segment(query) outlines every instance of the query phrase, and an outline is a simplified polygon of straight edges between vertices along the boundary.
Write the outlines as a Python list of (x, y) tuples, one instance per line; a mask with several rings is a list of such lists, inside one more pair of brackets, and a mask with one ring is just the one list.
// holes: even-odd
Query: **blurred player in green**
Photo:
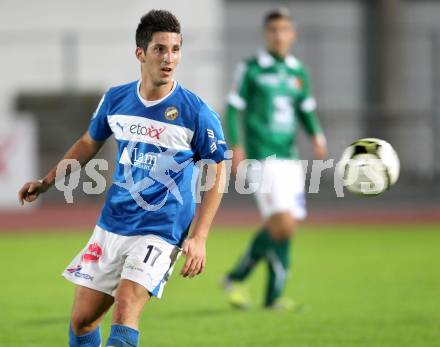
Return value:
[[(269, 272), (264, 305), (268, 308), (283, 309), (294, 309), (298, 306), (290, 299), (283, 296), (290, 265), (290, 244), (298, 222), (306, 217), (303, 167), (298, 159), (298, 153), (295, 145), (299, 122), (310, 137), (315, 157), (323, 160), (327, 152), (326, 141), (315, 113), (316, 103), (311, 93), (309, 77), (302, 63), (288, 52), (296, 39), (294, 23), (287, 9), (277, 9), (268, 13), (264, 19), (264, 36), (266, 48), (239, 65), (236, 72), (233, 89), (229, 96), (225, 119), (230, 145), (233, 151), (233, 171), (240, 175), (240, 162), (245, 159), (254, 159), (261, 162), (263, 175), (260, 174), (260, 185), (255, 194), (259, 209), (265, 221), (261, 228), (255, 235), (237, 264), (227, 275), (224, 281), (224, 287), (229, 303), (238, 308), (250, 308), (250, 299), (242, 284), (260, 260), (267, 263)], [(255, 170), (248, 170), (247, 180), (256, 181)], [(244, 136), (244, 141), (240, 138), (241, 132)]]

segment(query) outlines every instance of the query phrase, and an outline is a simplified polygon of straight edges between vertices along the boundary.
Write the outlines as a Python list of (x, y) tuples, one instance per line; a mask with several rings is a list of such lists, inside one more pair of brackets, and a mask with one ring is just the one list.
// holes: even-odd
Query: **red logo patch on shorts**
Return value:
[(103, 253), (101, 246), (96, 242), (93, 243), (88, 245), (86, 252), (83, 254), (82, 259), (85, 262), (97, 262), (102, 255)]

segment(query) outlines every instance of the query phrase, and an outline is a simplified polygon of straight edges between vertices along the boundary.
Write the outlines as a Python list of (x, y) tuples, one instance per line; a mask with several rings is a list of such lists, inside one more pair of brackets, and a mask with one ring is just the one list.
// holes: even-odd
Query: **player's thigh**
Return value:
[(76, 335), (82, 335), (96, 329), (96, 328), (114, 302), (114, 298), (108, 294), (89, 288), (81, 286), (77, 286), (75, 291), (71, 319), (72, 329)]
[(174, 266), (181, 252), (179, 247), (170, 243), (159, 237), (152, 235), (145, 235), (137, 238), (135, 243), (128, 248), (121, 275), (121, 279), (129, 280), (142, 286), (154, 297), (161, 298), (165, 286), (173, 271)]
[(145, 305), (149, 300), (151, 295), (145, 287), (133, 281), (125, 279), (121, 279), (115, 295), (115, 306), (114, 306), (112, 322), (114, 324), (119, 324), (128, 326), (137, 330), (140, 316)]
[(269, 217), (266, 224), (269, 230), (274, 238), (280, 240), (290, 238), (294, 232), (297, 223), (294, 217), (290, 211), (284, 212), (275, 213)]
[(263, 173), (264, 183), (259, 186), (255, 194), (259, 209), (263, 217), (273, 229), (281, 229), (285, 231), (287, 229), (292, 229), (293, 220), (302, 220), (305, 216), (304, 174), (301, 163), (295, 160), (281, 160), (267, 159), (263, 165)]

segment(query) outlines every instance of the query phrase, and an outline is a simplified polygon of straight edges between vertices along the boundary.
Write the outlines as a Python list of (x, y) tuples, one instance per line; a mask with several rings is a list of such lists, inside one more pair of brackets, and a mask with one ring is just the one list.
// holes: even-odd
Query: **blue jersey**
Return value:
[(139, 93), (140, 80), (128, 84), (112, 88), (104, 95), (93, 116), (88, 130), (91, 137), (97, 141), (103, 141), (113, 134), (117, 143), (116, 165), (112, 185), (109, 191), (97, 225), (108, 231), (126, 236), (154, 234), (173, 244), (180, 245), (187, 235), (195, 210), (195, 187), (198, 175), (197, 162), (201, 159), (211, 160), (218, 163), (223, 160), (226, 147), (219, 117), (203, 100), (176, 82), (170, 94), (153, 105), (142, 99)]

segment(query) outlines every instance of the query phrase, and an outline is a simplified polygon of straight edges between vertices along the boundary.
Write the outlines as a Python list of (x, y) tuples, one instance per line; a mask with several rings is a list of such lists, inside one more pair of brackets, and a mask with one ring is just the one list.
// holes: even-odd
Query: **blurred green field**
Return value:
[[(174, 347), (220, 346), (323, 347), (371, 347), (375, 346), (396, 347), (440, 346), (440, 225), (421, 226), (303, 227), (295, 240), (293, 273), (287, 291), (289, 296), (307, 306), (303, 313), (276, 312), (266, 311), (260, 308), (265, 271), (263, 266), (259, 267), (249, 282), (255, 303), (254, 309), (246, 312), (237, 312), (227, 307), (219, 287), (219, 282), (225, 271), (229, 269), (251, 235), (251, 229), (241, 230), (216, 229), (211, 234), (208, 246), (208, 260), (206, 272), (199, 278), (191, 280), (179, 278), (176, 271), (166, 288), (162, 301), (153, 300), (146, 308), (141, 324), (141, 346)], [(43, 347), (67, 346), (67, 333), (73, 286), (59, 276), (61, 271), (88, 239), (88, 232), (59, 234), (43, 232), (39, 234), (0, 235), (1, 286), (0, 305), (0, 347)], [(109, 331), (109, 322), (107, 318), (103, 325), (104, 337)], [(181, 268), (181, 258), (176, 270)]]

